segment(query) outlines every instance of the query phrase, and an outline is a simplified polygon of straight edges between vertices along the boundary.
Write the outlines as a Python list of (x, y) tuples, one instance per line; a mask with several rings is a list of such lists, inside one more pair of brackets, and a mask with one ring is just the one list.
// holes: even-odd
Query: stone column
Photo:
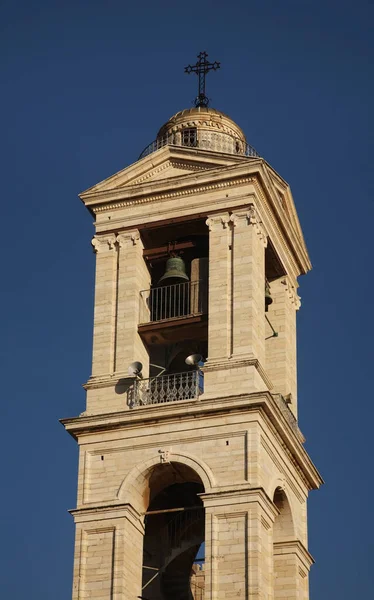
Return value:
[(114, 373), (114, 356), (116, 300), (117, 274), (117, 257), (116, 238), (114, 234), (95, 236), (92, 241), (96, 257), (95, 302), (94, 313), (93, 349), (92, 370), (92, 377)]
[(136, 360), (143, 363), (143, 375), (147, 377), (149, 360), (148, 353), (138, 333), (138, 325), (140, 321), (140, 309), (147, 310), (147, 306), (143, 304), (140, 295), (140, 291), (150, 289), (150, 276), (143, 255), (143, 246), (138, 229), (118, 234), (117, 238), (119, 255), (118, 260), (118, 284), (116, 341), (115, 346), (115, 372), (127, 374), (128, 365)]
[(274, 507), (262, 490), (241, 490), (220, 492), (202, 495), (206, 511), (205, 588), (206, 597), (212, 600), (249, 600), (273, 600), (272, 582), (272, 565), (273, 555), (271, 529), (276, 513)]
[(278, 337), (270, 337), (272, 332), (268, 324), (266, 332), (266, 361), (265, 368), (274, 386), (272, 392), (281, 394), (290, 401), (289, 406), (297, 418), (297, 367), (296, 344), (296, 312), (300, 306), (300, 300), (297, 294), (295, 286), (291, 283), (289, 278), (283, 278), (272, 282), (270, 286), (273, 302), (269, 307), (267, 315), (274, 329), (278, 333)]
[(72, 511), (76, 522), (76, 534), (73, 589), (73, 600), (114, 600), (133, 600), (141, 595), (142, 580), (143, 540), (143, 526), (140, 516), (131, 505), (101, 509), (92, 509), (84, 511)]
[(284, 600), (285, 597), (288, 600), (309, 600), (309, 586), (308, 577), (310, 568), (314, 561), (310, 554), (299, 541), (291, 541), (289, 542), (278, 542), (274, 544), (274, 600)]

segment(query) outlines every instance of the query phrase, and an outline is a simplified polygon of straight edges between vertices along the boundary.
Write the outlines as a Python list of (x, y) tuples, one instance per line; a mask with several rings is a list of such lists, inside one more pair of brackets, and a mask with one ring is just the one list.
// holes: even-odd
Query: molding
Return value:
[(242, 185), (253, 181), (253, 177), (240, 177), (242, 178), (233, 179), (209, 185), (203, 185), (191, 188), (185, 188), (177, 191), (165, 193), (160, 193), (153, 195), (114, 202), (110, 200), (110, 204), (101, 204), (97, 206), (93, 206), (89, 205), (94, 214), (125, 207), (151, 203), (160, 200), (177, 198), (192, 195), (198, 194), (202, 192), (228, 188), (233, 186)]
[(129, 503), (116, 504), (109, 504), (92, 506), (73, 509), (68, 511), (73, 517), (76, 524), (80, 525), (92, 523), (96, 525), (91, 531), (104, 529), (98, 525), (98, 521), (100, 521), (126, 518), (140, 533), (144, 534), (144, 527), (142, 521), (142, 515)]
[(85, 436), (85, 442), (89, 436), (103, 432), (126, 431), (137, 430), (149, 427), (149, 422), (154, 425), (167, 426), (174, 423), (180, 423), (181, 417), (186, 425), (196, 422), (196, 418), (209, 419), (225, 414), (257, 413), (262, 421), (267, 424), (280, 445), (284, 448), (287, 454), (303, 475), (307, 489), (316, 489), (322, 484), (323, 480), (300, 441), (285, 419), (269, 392), (265, 391), (230, 396), (204, 400), (203, 396), (198, 400), (192, 401), (188, 400), (160, 405), (154, 405), (125, 410), (121, 412), (89, 415), (59, 420), (62, 424), (75, 439)]
[(301, 299), (296, 290), (296, 286), (292, 284), (289, 277), (285, 277), (282, 281), (285, 287), (285, 290), (287, 297), (290, 301), (292, 305), (294, 305), (296, 310), (300, 309), (301, 303)]
[(255, 358), (239, 358), (234, 355), (230, 358), (208, 360), (204, 365), (202, 369), (203, 372), (211, 372), (219, 370), (226, 370), (234, 368), (244, 368), (250, 366), (255, 367), (258, 372), (263, 380), (267, 387), (267, 388), (272, 389), (273, 385), (265, 370), (262, 366), (259, 360)]
[[(269, 519), (273, 522), (279, 512), (274, 504), (268, 496), (263, 488), (253, 488), (249, 486), (246, 488), (236, 489), (228, 488), (224, 490), (213, 491), (209, 493), (198, 494), (204, 503), (204, 508), (215, 516), (223, 513), (223, 516), (234, 514), (238, 514), (235, 510), (236, 507), (243, 512), (243, 504), (259, 504)], [(231, 509), (229, 514), (227, 510), (228, 506)]]
[(285, 559), (287, 555), (294, 554), (300, 560), (308, 572), (311, 566), (315, 562), (312, 556), (304, 545), (300, 540), (290, 540), (292, 541), (277, 542), (273, 544), (273, 552), (274, 556), (284, 556)]

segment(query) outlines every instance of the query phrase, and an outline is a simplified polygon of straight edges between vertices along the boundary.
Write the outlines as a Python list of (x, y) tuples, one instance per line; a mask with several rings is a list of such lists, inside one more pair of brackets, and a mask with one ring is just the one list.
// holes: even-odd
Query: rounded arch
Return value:
[[(153, 457), (145, 461), (134, 466), (122, 482), (118, 490), (117, 497), (121, 502), (131, 504), (140, 513), (145, 512), (149, 504), (149, 480), (151, 475), (155, 468), (163, 464), (161, 460), (162, 455), (158, 454)], [(204, 487), (205, 492), (209, 492), (215, 485), (213, 473), (205, 462), (187, 453), (172, 453), (169, 460), (165, 464), (172, 463), (181, 464), (195, 472), (200, 479)]]
[(276, 486), (273, 497), (273, 501), (279, 512), (274, 521), (273, 536), (274, 543), (286, 541), (295, 538), (295, 531), (293, 514), (290, 502), (283, 486)]

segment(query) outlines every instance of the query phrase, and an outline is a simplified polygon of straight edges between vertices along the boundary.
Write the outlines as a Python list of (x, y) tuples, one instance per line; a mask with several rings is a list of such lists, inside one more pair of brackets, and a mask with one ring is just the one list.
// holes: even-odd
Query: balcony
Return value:
[(139, 333), (147, 344), (171, 343), (183, 339), (204, 339), (207, 335), (208, 281), (198, 281), (186, 281), (181, 283), (151, 288), (140, 292), (139, 324), (138, 329)]
[(184, 400), (193, 400), (198, 399), (199, 395), (203, 392), (203, 375), (201, 371), (189, 371), (185, 372), (144, 379), (138, 379), (134, 381), (134, 385), (129, 391), (129, 406), (132, 408), (140, 406), (144, 406), (174, 402)]

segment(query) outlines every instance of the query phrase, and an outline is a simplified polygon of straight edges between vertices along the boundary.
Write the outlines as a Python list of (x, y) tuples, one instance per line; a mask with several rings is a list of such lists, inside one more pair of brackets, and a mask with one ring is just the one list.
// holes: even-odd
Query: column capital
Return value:
[(120, 248), (128, 246), (128, 245), (133, 246), (137, 244), (140, 239), (140, 234), (138, 230), (131, 230), (133, 231), (128, 231), (121, 233), (118, 234), (116, 240)]
[(116, 238), (115, 234), (110, 234), (102, 236), (94, 236), (91, 242), (95, 253), (99, 253), (107, 251), (111, 251), (115, 248)]
[(209, 217), (206, 221), (206, 225), (208, 226), (210, 232), (211, 231), (215, 231), (223, 229), (226, 229), (230, 221), (230, 217), (229, 213), (219, 213), (221, 214), (216, 214)]
[(259, 238), (262, 242), (265, 248), (267, 245), (267, 237), (265, 229), (260, 217), (254, 205), (252, 204), (247, 208), (233, 212), (230, 217), (230, 221), (231, 221), (234, 227), (241, 227), (253, 225)]
[(300, 298), (298, 294), (297, 295), (297, 290), (296, 286), (292, 284), (288, 277), (282, 280), (282, 283), (285, 287), (285, 292), (287, 297), (291, 303), (295, 308), (297, 310), (300, 308), (301, 304)]

